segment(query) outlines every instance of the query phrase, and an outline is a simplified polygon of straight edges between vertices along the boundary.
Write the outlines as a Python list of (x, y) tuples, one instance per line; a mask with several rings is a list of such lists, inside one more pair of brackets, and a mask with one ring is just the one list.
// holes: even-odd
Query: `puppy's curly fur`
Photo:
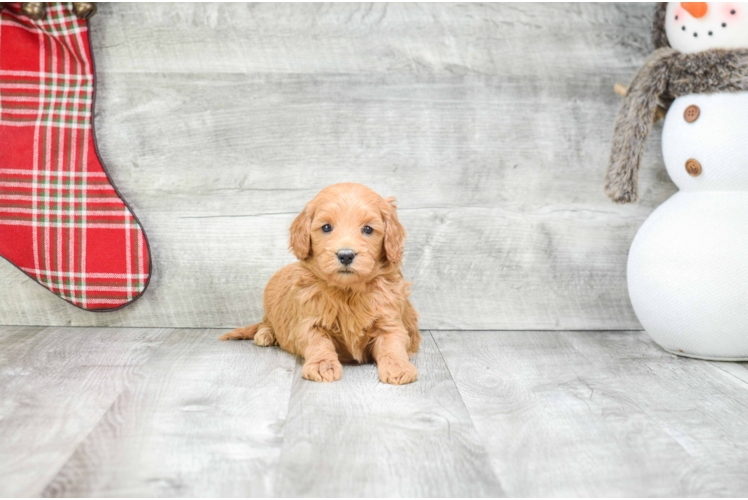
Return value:
[[(290, 247), (298, 261), (283, 268), (269, 281), (264, 294), (265, 315), (261, 323), (237, 329), (221, 337), (225, 340), (253, 339), (257, 345), (266, 346), (278, 344), (286, 351), (306, 358), (301, 375), (307, 379), (324, 383), (339, 380), (342, 375), (341, 362), (377, 362), (380, 381), (393, 384), (407, 384), (417, 379), (417, 371), (408, 358), (417, 351), (421, 338), (418, 328), (417, 313), (409, 301), (410, 283), (404, 281), (400, 266), (406, 232), (398, 219), (394, 198), (384, 199), (367, 187), (359, 184), (345, 183), (329, 186), (309, 202), (290, 227)], [(337, 257), (341, 251), (352, 251), (355, 256), (349, 264)]]

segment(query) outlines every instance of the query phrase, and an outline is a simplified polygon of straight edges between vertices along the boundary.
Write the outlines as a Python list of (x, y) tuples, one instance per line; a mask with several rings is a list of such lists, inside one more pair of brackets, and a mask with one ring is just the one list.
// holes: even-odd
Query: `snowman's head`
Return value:
[(748, 48), (748, 4), (741, 3), (703, 2), (669, 2), (665, 10), (664, 28), (667, 39), (671, 47), (683, 53), (694, 53), (716, 48), (731, 49)]

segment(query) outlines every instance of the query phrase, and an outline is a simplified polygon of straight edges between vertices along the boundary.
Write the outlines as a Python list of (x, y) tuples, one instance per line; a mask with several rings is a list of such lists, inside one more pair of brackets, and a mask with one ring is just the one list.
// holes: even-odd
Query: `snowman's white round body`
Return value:
[[(710, 359), (748, 360), (748, 92), (684, 95), (673, 102), (666, 116), (662, 140), (663, 155), (668, 174), (680, 190), (653, 212), (638, 231), (630, 249), (627, 272), (629, 292), (633, 307), (642, 325), (658, 344), (674, 354)], [(736, 27), (737, 14), (741, 25), (748, 19), (748, 9), (728, 4), (709, 4), (708, 14), (695, 19), (678, 3), (670, 3), (667, 10), (666, 27), (671, 46), (683, 52), (695, 52), (721, 46), (728, 33), (717, 31), (730, 22), (730, 27)], [(743, 47), (748, 30), (740, 26), (740, 40), (729, 43)], [(702, 43), (698, 43), (692, 33), (701, 34)]]
[[(748, 92), (685, 96), (675, 100), (668, 112), (663, 130), (662, 146), (667, 172), (680, 190), (652, 213), (639, 230), (632, 244), (628, 261), (628, 284), (630, 297), (638, 318), (648, 333), (665, 349), (676, 354), (715, 359), (748, 359)], [(701, 164), (701, 173), (693, 178), (684, 165), (693, 158)], [(688, 106), (699, 106), (699, 117), (690, 123), (683, 117)]]

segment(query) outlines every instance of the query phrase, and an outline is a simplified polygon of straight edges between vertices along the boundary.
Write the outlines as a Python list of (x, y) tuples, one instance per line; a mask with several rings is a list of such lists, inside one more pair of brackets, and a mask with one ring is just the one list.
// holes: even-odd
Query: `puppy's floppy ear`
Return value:
[(299, 260), (303, 260), (311, 256), (312, 251), (311, 246), (311, 227), (313, 211), (308, 204), (293, 222), (290, 228), (290, 240), (289, 247)]
[(402, 255), (406, 233), (405, 229), (399, 221), (397, 214), (396, 200), (395, 197), (390, 197), (384, 200), (384, 206), (382, 210), (385, 224), (384, 247), (387, 259), (394, 264), (399, 263), (402, 259)]

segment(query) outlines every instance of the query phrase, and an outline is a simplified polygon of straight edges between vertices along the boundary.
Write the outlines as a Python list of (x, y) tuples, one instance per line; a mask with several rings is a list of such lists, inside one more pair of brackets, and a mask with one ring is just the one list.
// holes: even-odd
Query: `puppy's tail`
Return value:
[(220, 337), (221, 340), (252, 340), (255, 336), (262, 323), (253, 324), (253, 325), (236, 329)]

